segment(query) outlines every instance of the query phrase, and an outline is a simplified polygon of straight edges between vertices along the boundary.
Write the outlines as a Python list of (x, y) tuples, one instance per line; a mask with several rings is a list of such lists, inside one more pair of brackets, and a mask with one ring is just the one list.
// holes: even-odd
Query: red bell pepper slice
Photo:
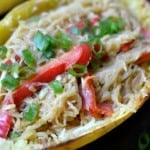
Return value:
[[(13, 103), (17, 105), (18, 106), (21, 104), (23, 99), (34, 94), (35, 93), (30, 90), (29, 91), (29, 86), (37, 82), (49, 82), (55, 78), (58, 75), (66, 71), (74, 64), (79, 64), (86, 65), (88, 64), (90, 60), (92, 55), (90, 46), (87, 44), (80, 44), (72, 49), (72, 50), (65, 54), (46, 64), (38, 69), (37, 68), (37, 73), (31, 78), (21, 85), (12, 93), (11, 97), (6, 97), (4, 101), (4, 105), (13, 104)], [(0, 117), (0, 130), (1, 132), (0, 137), (6, 137), (11, 127), (12, 121), (12, 119), (10, 119), (10, 123), (7, 118), (5, 119), (3, 119), (3, 114), (1, 114)], [(39, 86), (35, 88), (38, 90), (42, 87)], [(8, 116), (8, 118), (11, 118), (11, 116)], [(7, 127), (7, 131), (5, 127), (5, 125)], [(7, 113), (6, 111), (5, 114)]]
[[(35, 92), (32, 92), (29, 88), (33, 83), (40, 82), (49, 82), (55, 78), (58, 75), (66, 71), (74, 64), (78, 64), (87, 65), (89, 62), (91, 58), (91, 49), (89, 45), (87, 44), (80, 44), (72, 49), (72, 50), (56, 59), (46, 64), (38, 69), (36, 74), (30, 79), (24, 83), (19, 87), (12, 93), (12, 98), (9, 98), (9, 97), (5, 99), (5, 104), (9, 104), (13, 103), (17, 105), (18, 106), (21, 104), (23, 99), (27, 97), (32, 95)], [(37, 86), (39, 87), (35, 87), (38, 91), (41, 87)]]
[(92, 27), (96, 25), (100, 22), (100, 17), (98, 16), (94, 16), (94, 17), (90, 19), (90, 26)]
[(132, 40), (128, 42), (122, 44), (120, 48), (120, 52), (126, 52), (130, 51), (130, 50), (133, 46), (134, 40)]
[(144, 53), (140, 56), (136, 62), (137, 64), (141, 64), (145, 62), (150, 60), (150, 52), (146, 52)]
[(0, 114), (0, 137), (5, 138), (6, 138), (10, 129), (12, 122), (13, 117), (8, 114), (9, 113), (3, 112)]
[(111, 116), (113, 112), (112, 105), (112, 103), (108, 102), (104, 102), (97, 104), (96, 101), (96, 97), (95, 90), (93, 82), (93, 77), (88, 75), (84, 77), (81, 80), (81, 94), (83, 99), (83, 103), (84, 109), (90, 113), (92, 115), (98, 117), (107, 116)]
[[(94, 16), (93, 18), (89, 19), (89, 26), (92, 27), (98, 24), (100, 20), (99, 16)], [(86, 24), (85, 20), (82, 20), (76, 23), (75, 24), (74, 26), (80, 29), (81, 29), (85, 28)], [(70, 32), (70, 28), (72, 27), (66, 27), (66, 31), (69, 32)]]
[[(100, 20), (99, 16), (95, 16), (90, 19), (89, 20), (90, 25), (89, 23), (90, 27), (92, 27), (96, 25), (97, 25), (97, 24)], [(78, 22), (74, 25), (79, 28), (84, 28), (86, 24), (85, 21), (81, 21), (79, 22)]]

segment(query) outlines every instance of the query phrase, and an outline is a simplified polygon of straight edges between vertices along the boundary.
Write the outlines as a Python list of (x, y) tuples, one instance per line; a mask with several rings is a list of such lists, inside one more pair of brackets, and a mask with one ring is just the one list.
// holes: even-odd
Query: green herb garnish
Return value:
[(76, 77), (81, 77), (87, 73), (87, 67), (83, 65), (75, 64), (73, 65), (72, 66), (68, 71), (70, 74)]
[(62, 93), (63, 91), (63, 86), (61, 81), (56, 80), (52, 82), (51, 81), (50, 85), (56, 94), (57, 93)]
[(32, 53), (30, 49), (25, 49), (25, 51), (24, 49), (22, 53), (23, 55), (24, 61), (27, 66), (31, 68), (34, 68), (36, 65), (36, 59), (34, 55)]
[(34, 36), (33, 41), (33, 42), (36, 47), (37, 48), (41, 51), (43, 56), (47, 58), (51, 58), (54, 57), (55, 53), (54, 48), (56, 44), (56, 42), (55, 38), (52, 37), (52, 36), (45, 34), (44, 35), (41, 31), (37, 31)]
[(138, 146), (139, 150), (147, 150), (147, 149), (150, 144), (150, 137), (148, 133), (142, 133), (139, 137), (138, 142)]
[(0, 59), (2, 59), (6, 57), (7, 52), (7, 48), (4, 46), (0, 46)]
[(21, 136), (21, 133), (14, 131), (13, 131), (9, 133), (9, 138), (11, 139), (15, 139)]
[(58, 30), (55, 35), (55, 36), (57, 40), (57, 47), (67, 49), (68, 50), (72, 45), (72, 39), (65, 33), (59, 30)]
[(25, 108), (25, 109), (23, 113), (23, 119), (28, 120), (26, 121), (34, 122), (36, 119), (38, 114), (39, 108), (39, 104), (33, 103), (29, 105)]
[(2, 86), (6, 89), (10, 90), (14, 90), (17, 86), (18, 88), (19, 82), (19, 80), (13, 77), (14, 76), (6, 75), (1, 81)]

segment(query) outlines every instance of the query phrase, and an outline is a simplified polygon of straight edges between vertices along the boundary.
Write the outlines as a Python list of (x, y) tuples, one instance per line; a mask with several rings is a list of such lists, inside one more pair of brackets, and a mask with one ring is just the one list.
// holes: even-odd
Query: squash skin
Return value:
[(2, 15), (11, 9), (15, 6), (25, 1), (26, 0), (1, 0), (0, 3), (0, 15)]
[(11, 35), (15, 29), (18, 25), (20, 20), (25, 20), (33, 16), (40, 14), (41, 12), (50, 10), (56, 8), (61, 2), (58, 0), (29, 0), (31, 1), (27, 1), (17, 6), (4, 17), (0, 22), (0, 44), (4, 44)]

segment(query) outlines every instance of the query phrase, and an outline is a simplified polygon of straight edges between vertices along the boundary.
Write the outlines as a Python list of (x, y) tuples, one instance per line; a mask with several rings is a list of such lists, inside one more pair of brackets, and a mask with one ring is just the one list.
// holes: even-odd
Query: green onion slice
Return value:
[(41, 32), (42, 31), (37, 31), (34, 36), (33, 38), (33, 42), (37, 49), (38, 48), (40, 50), (43, 56), (49, 59), (50, 58), (54, 57), (55, 53), (54, 48), (57, 44), (56, 42), (57, 42), (55, 38), (51, 36), (46, 34), (46, 35)]
[(138, 142), (138, 146), (139, 150), (146, 150), (150, 144), (150, 135), (149, 137), (148, 133), (142, 133), (139, 137)]
[(24, 49), (22, 52), (22, 53), (24, 60), (25, 64), (29, 67), (34, 68), (36, 65), (36, 59), (34, 55), (32, 53), (30, 49)]
[(90, 67), (93, 71), (97, 70), (100, 66), (100, 60), (98, 59), (92, 59), (90, 62), (89, 67), (90, 65)]
[(55, 36), (57, 40), (57, 44), (59, 48), (63, 48), (68, 50), (72, 45), (73, 42), (71, 38), (65, 33), (59, 30), (58, 30), (55, 35)]
[(31, 68), (30, 68), (27, 66), (22, 66), (19, 70), (19, 77), (21, 80), (25, 80), (29, 78), (33, 75), (35, 71)]
[(2, 63), (0, 66), (0, 70), (3, 71), (11, 72), (11, 65), (6, 64)]
[(14, 78), (19, 78), (19, 64), (16, 62), (12, 64), (11, 67), (11, 73)]
[(7, 52), (7, 48), (4, 46), (0, 46), (0, 59), (2, 59), (6, 57)]
[(19, 132), (13, 131), (9, 133), (9, 138), (11, 139), (15, 139), (21, 136), (21, 133)]
[(121, 18), (119, 18), (111, 16), (109, 17), (104, 20), (100, 21), (99, 25), (93, 28), (94, 31), (96, 36), (101, 37), (105, 36), (106, 35), (111, 34), (109, 35), (117, 33), (123, 30), (124, 26), (124, 20)]
[(23, 119), (28, 120), (26, 121), (34, 122), (36, 119), (38, 115), (39, 107), (40, 107), (39, 104), (35, 103), (31, 103), (33, 104), (28, 105), (25, 109), (23, 113)]
[(18, 72), (19, 65), (16, 61), (16, 63), (14, 63), (10, 65), (2, 63), (0, 66), (0, 70), (2, 71), (6, 71), (10, 73), (17, 72)]
[(87, 72), (87, 67), (83, 65), (76, 64), (72, 65), (72, 66), (68, 71), (70, 74), (76, 77), (80, 77), (84, 76)]
[(63, 86), (61, 81), (56, 80), (52, 82), (51, 83), (50, 85), (55, 93), (62, 93), (63, 91)]
[(41, 51), (43, 51), (47, 50), (47, 49), (49, 46), (49, 41), (41, 31), (37, 31), (34, 36), (33, 38), (33, 42), (36, 47), (37, 48)]
[(17, 86), (18, 88), (19, 82), (19, 80), (13, 77), (14, 76), (6, 75), (1, 81), (2, 86), (6, 89), (10, 90), (14, 90)]

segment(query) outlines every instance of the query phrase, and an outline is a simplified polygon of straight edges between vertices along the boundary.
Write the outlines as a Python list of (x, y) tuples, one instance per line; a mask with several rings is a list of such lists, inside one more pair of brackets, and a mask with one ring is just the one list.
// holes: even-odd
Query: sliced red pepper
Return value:
[[(96, 25), (97, 25), (100, 20), (99, 16), (95, 16), (89, 20), (89, 24), (91, 28), (92, 27)], [(80, 21), (76, 23), (75, 24), (74, 26), (80, 29), (82, 29), (86, 26), (85, 19), (84, 21)], [(70, 32), (70, 28), (72, 27), (66, 27), (66, 31), (69, 32)]]
[(16, 54), (15, 57), (16, 62), (20, 62), (21, 58), (20, 56)]
[(12, 62), (13, 61), (9, 60), (5, 63), (8, 65), (12, 65)]
[(144, 53), (140, 56), (136, 62), (138, 64), (140, 64), (150, 60), (150, 52), (145, 52), (147, 53)]
[(83, 98), (83, 101), (84, 109), (90, 113), (92, 115), (97, 117), (106, 116), (111, 116), (113, 112), (112, 105), (112, 103), (108, 102), (101, 103), (97, 104), (96, 101), (96, 97), (95, 90), (93, 82), (93, 77), (88, 75), (84, 77), (81, 80), (81, 94)]
[[(27, 97), (32, 95), (33, 93), (30, 89), (29, 91), (29, 86), (37, 82), (49, 82), (55, 78), (58, 75), (64, 72), (68, 69), (74, 64), (78, 64), (87, 65), (89, 62), (91, 58), (91, 49), (89, 45), (87, 44), (80, 44), (72, 49), (72, 50), (56, 59), (43, 66), (37, 70), (37, 74), (23, 84), (17, 89), (13, 92), (11, 97), (7, 97), (6, 96), (4, 105), (12, 104), (13, 103), (17, 105), (18, 106), (21, 104), (23, 99)], [(5, 122), (1, 119), (0, 120), (0, 124), (1, 132), (0, 137), (6, 137), (10, 128), (12, 123), (12, 119), (11, 118), (7, 125), (7, 118)], [(42, 87), (36, 87), (37, 91), (38, 90)], [(3, 119), (3, 115), (4, 114), (1, 114), (0, 117), (1, 118), (1, 115)], [(6, 130), (5, 126), (6, 126), (8, 130)]]
[(6, 112), (2, 112), (0, 115), (0, 137), (5, 138), (6, 138), (11, 127), (13, 117), (11, 116)]
[(122, 44), (120, 48), (120, 52), (127, 52), (132, 48), (134, 40), (132, 40), (128, 42)]
[(86, 24), (85, 23), (84, 21), (79, 21), (81, 22), (78, 22), (74, 25), (79, 28), (84, 28)]
[(97, 25), (100, 20), (99, 16), (94, 16), (94, 17), (90, 19), (90, 26), (92, 27), (96, 25)]
[[(34, 75), (34, 76), (19, 87), (12, 93), (12, 98), (6, 98), (5, 100), (5, 104), (8, 104), (15, 103), (17, 106), (21, 104), (23, 99), (27, 97), (32, 95), (35, 92), (32, 92), (29, 88), (33, 83), (40, 82), (49, 82), (55, 78), (58, 75), (64, 72), (68, 69), (74, 64), (78, 64), (87, 65), (89, 62), (91, 58), (91, 49), (89, 45), (87, 44), (82, 44), (73, 48), (72, 50), (56, 59), (39, 68), (37, 71), (36, 75)], [(38, 91), (41, 87), (37, 86), (39, 87), (35, 87)]]
[[(49, 82), (54, 79), (57, 75), (63, 73), (65, 70), (65, 64), (56, 64), (56, 66), (49, 66), (49, 69), (45, 70), (42, 71), (44, 72), (39, 72), (29, 80), (24, 83), (19, 87), (12, 93), (12, 97), (11, 98), (7, 97), (5, 100), (5, 104), (11, 104), (13, 103), (17, 105), (18, 107), (22, 102), (22, 100), (29, 96), (33, 95), (34, 92), (31, 89), (30, 91), (30, 87), (33, 83), (40, 82)], [(41, 88), (41, 86), (35, 86), (33, 87), (37, 90), (40, 90)]]

